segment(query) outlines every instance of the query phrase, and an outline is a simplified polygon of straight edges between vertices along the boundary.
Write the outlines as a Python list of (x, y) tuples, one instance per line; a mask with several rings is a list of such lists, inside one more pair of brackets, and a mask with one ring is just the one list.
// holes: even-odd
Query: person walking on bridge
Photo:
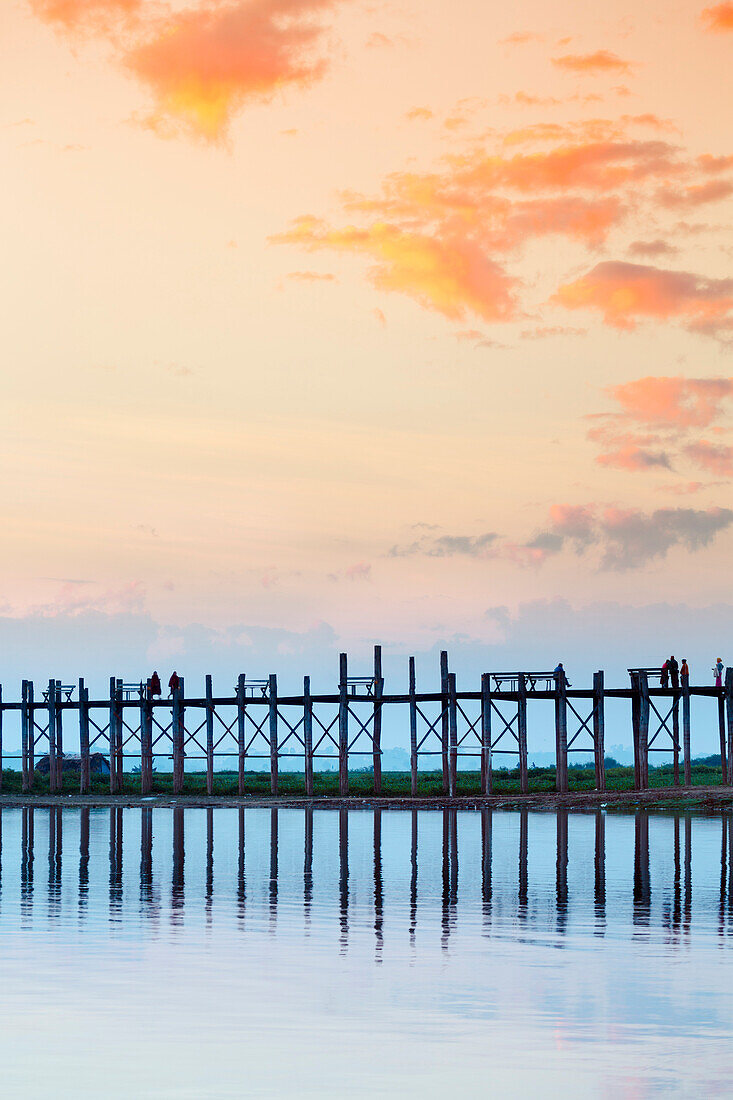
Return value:
[(673, 654), (667, 662), (671, 682), (671, 686), (674, 690), (679, 688), (679, 666)]
[(715, 686), (718, 688), (722, 687), (722, 679), (724, 667), (721, 657), (718, 657), (715, 665), (713, 669), (713, 673), (715, 678)]

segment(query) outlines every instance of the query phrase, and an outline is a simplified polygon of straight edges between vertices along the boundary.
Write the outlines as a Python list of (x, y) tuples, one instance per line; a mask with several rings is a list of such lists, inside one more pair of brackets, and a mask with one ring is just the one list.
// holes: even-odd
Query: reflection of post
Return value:
[(457, 812), (454, 808), (449, 811), (450, 817), (450, 900), (452, 908), (456, 906), (458, 898), (458, 839)]
[(184, 902), (184, 871), (185, 849), (184, 822), (184, 808), (176, 805), (173, 810), (173, 858), (171, 903), (173, 912), (172, 916), (175, 922), (177, 911), (182, 909)]
[(313, 810), (311, 806), (305, 808), (304, 835), (304, 910), (306, 921), (309, 924), (313, 890)]
[(418, 871), (418, 812), (415, 808), (411, 810), (411, 867), (410, 890), (410, 939), (414, 944), (416, 926)]
[(600, 918), (605, 918), (606, 887), (605, 872), (605, 815), (602, 809), (597, 809), (595, 815), (595, 900), (596, 916)]
[(140, 876), (141, 896), (144, 898), (149, 896), (152, 880), (152, 839), (153, 835), (152, 824), (152, 807), (142, 807), (141, 812), (141, 831)]
[(211, 915), (211, 909), (213, 897), (214, 865), (214, 812), (213, 807), (208, 807), (206, 812), (207, 816), (206, 870), (206, 907), (207, 915), (210, 921)]
[(270, 861), (269, 884), (269, 904), (271, 925), (275, 922), (277, 914), (278, 890), (278, 812), (277, 808), (272, 808), (270, 814)]
[(727, 784), (733, 785), (733, 667), (727, 667), (725, 675), (725, 693), (727, 724)]
[(568, 809), (560, 808), (557, 812), (557, 845), (556, 868), (556, 898), (559, 921), (558, 926), (559, 930), (563, 930), (568, 907), (568, 886), (567, 882), (568, 860)]
[(720, 875), (719, 908), (719, 932), (722, 936), (724, 930), (725, 918), (725, 904), (727, 888), (727, 863), (728, 841), (727, 832), (728, 818), (726, 814), (721, 814), (721, 844)]
[(349, 877), (348, 854), (348, 811), (344, 809), (339, 809), (339, 877), (340, 911), (341, 945), (342, 951), (346, 948), (348, 941), (348, 881)]
[(649, 860), (649, 842), (648, 813), (643, 810), (638, 810), (635, 815), (635, 851), (634, 874), (634, 888), (633, 895), (634, 905), (633, 924), (638, 925), (649, 925), (651, 894)]
[(528, 809), (524, 807), (520, 809), (519, 824), (518, 882), (519, 916), (526, 916), (528, 897)]
[(481, 810), (482, 871), (482, 898), (486, 905), (491, 902), (492, 890), (492, 811), (486, 808)]
[(684, 868), (684, 925), (685, 931), (689, 931), (691, 923), (692, 891), (692, 819), (690, 813), (686, 812), (684, 817), (685, 829)]
[(374, 866), (374, 926), (377, 958), (381, 963), (381, 953), (383, 941), (383, 890), (382, 869), (381, 836), (382, 813), (381, 809), (374, 809), (373, 836)]
[(241, 805), (238, 809), (238, 860), (237, 883), (238, 914), (240, 921), (244, 920), (246, 905), (246, 878), (245, 855), (245, 808)]
[(80, 909), (85, 909), (88, 898), (89, 870), (90, 807), (86, 806), (80, 809), (80, 828), (79, 891), (79, 903)]
[(29, 913), (32, 904), (34, 849), (34, 807), (23, 806), (22, 812), (21, 859), (21, 911), (25, 914)]
[(448, 808), (444, 807), (442, 813), (442, 930), (441, 945), (443, 949), (447, 948), (450, 931), (449, 911), (450, 899), (450, 825)]

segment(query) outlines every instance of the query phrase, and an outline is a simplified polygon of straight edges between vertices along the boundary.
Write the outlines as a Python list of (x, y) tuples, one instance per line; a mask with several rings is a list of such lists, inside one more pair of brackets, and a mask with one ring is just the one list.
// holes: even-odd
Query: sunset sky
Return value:
[(4, 379), (2, 582), (0, 636), (14, 675), (48, 672), (38, 647), (56, 645), (60, 664), (142, 676), (151, 661), (200, 673), (225, 664), (265, 674), (278, 657), (302, 672), (339, 647), (363, 654), (377, 640), (394, 656), (452, 644), (470, 655), (471, 668), (553, 663), (572, 651), (590, 668), (655, 660), (684, 649), (703, 683), (730, 635), (733, 448), (733, 3), (561, 3), (416, 0), (5, 0), (0, 8)]

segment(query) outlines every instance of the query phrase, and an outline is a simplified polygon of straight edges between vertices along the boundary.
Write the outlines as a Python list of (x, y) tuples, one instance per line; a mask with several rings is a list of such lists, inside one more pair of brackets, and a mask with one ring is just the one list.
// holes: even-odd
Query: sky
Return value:
[(616, 683), (628, 666), (686, 652), (695, 679), (707, 683), (716, 656), (730, 663), (733, 440), (733, 143), (733, 4), (521, 2), (503, 6), (434, 0), (5, 0), (0, 9), (4, 406), (0, 622), (7, 694), (20, 676), (140, 676), (175, 665), (189, 676), (312, 672), (334, 681), (340, 648), (365, 665), (374, 642), (382, 643), (397, 686), (414, 651), (432, 681), (440, 647), (450, 648), (466, 678), (487, 669), (551, 667), (561, 658), (583, 678), (602, 666)]

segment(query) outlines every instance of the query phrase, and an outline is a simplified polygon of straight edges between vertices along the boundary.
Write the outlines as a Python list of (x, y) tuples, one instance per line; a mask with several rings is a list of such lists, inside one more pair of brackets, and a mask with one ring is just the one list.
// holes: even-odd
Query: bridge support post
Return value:
[(309, 797), (313, 797), (313, 709), (311, 697), (310, 676), (304, 676), (304, 766), (305, 794)]
[(339, 733), (339, 793), (342, 797), (348, 795), (348, 715), (349, 711), (348, 700), (348, 661), (346, 653), (340, 653), (339, 706), (338, 725)]
[(88, 794), (90, 790), (90, 762), (88, 689), (86, 689), (84, 679), (80, 678), (78, 684), (79, 706), (80, 769), (80, 794)]
[(632, 729), (634, 764), (634, 790), (641, 790), (639, 738), (641, 707), (641, 691), (639, 673), (631, 672), (632, 708)]
[(520, 787), (521, 793), (528, 794), (528, 761), (527, 738), (527, 702), (526, 677), (524, 673), (519, 673), (518, 678), (518, 740)]
[(236, 692), (237, 706), (237, 736), (238, 758), (238, 795), (244, 795), (246, 752), (245, 704), (246, 688), (246, 681), (245, 674), (243, 673), (238, 676)]
[(277, 678), (275, 674), (270, 674), (268, 679), (269, 723), (270, 765), (271, 793), (276, 796), (278, 792), (279, 774), (278, 718), (278, 701)]
[(148, 679), (143, 689), (143, 694), (141, 702), (140, 724), (141, 736), (141, 794), (150, 794), (152, 790), (153, 764), (153, 705), (151, 680)]
[(606, 790), (605, 763), (605, 721), (604, 698), (604, 672), (600, 670), (593, 674), (593, 725), (594, 757), (596, 790), (602, 792)]
[(691, 726), (690, 703), (689, 676), (681, 676), (682, 700), (683, 736), (684, 768), (684, 785), (689, 787), (691, 784)]
[(640, 789), (647, 790), (649, 785), (648, 772), (648, 737), (650, 714), (650, 708), (648, 684), (648, 677), (646, 672), (642, 671), (640, 675), (640, 703), (639, 742), (640, 782)]
[(448, 681), (449, 701), (449, 797), (454, 798), (457, 792), (457, 771), (458, 755), (457, 732), (457, 708), (456, 677), (454, 673), (449, 673)]
[(733, 668), (725, 669), (725, 715), (727, 719), (727, 782), (729, 786), (733, 785)]
[(722, 690), (717, 699), (719, 736), (722, 778), (724, 784), (726, 784), (728, 772), (727, 767), (726, 723), (725, 714), (725, 698)]
[(29, 754), (29, 730), (28, 697), (28, 680), (22, 680), (21, 691), (21, 744), (22, 766), (22, 791), (25, 793), (30, 789), (28, 760)]
[(35, 733), (36, 729), (35, 718), (35, 707), (34, 684), (31, 679), (27, 684), (28, 728), (29, 735), (27, 756), (28, 760), (28, 790), (33, 790), (35, 771)]
[[(673, 739), (674, 743), (677, 747), (677, 774), (676, 783), (679, 784), (679, 756), (680, 736), (679, 707), (679, 693), (673, 689), (672, 717), (673, 727)], [(683, 748), (683, 770), (684, 768), (684, 750)]]
[(2, 746), (3, 718), (2, 695), (2, 687), (0, 684), (0, 792), (2, 789)]
[(49, 789), (50, 793), (55, 793), (57, 789), (56, 772), (56, 722), (57, 710), (56, 703), (57, 693), (55, 679), (50, 679), (48, 685), (47, 703), (48, 717), (48, 727)]
[(116, 696), (117, 690), (116, 679), (113, 675), (109, 681), (109, 718), (108, 725), (110, 794), (118, 794), (118, 783), (116, 763)]
[(380, 645), (374, 645), (374, 698), (372, 739), (373, 749), (373, 767), (374, 789), (375, 795), (380, 795), (382, 791), (381, 735), (382, 727), (382, 699), (384, 684), (382, 673), (382, 654)]
[(206, 738), (206, 779), (207, 793), (210, 797), (213, 792), (214, 754), (214, 716), (213, 693), (213, 682), (211, 674), (207, 674), (205, 678)]
[(441, 705), (441, 749), (443, 784), (443, 794), (449, 794), (449, 761), (448, 757), (449, 727), (449, 720), (448, 655), (447, 651), (440, 652)]
[(556, 790), (560, 793), (568, 792), (568, 762), (567, 739), (567, 708), (566, 687), (564, 675), (560, 672), (555, 675), (555, 729), (556, 751)]
[(411, 796), (416, 798), (418, 783), (418, 760), (417, 737), (417, 715), (415, 659), (412, 655), (409, 659), (409, 707), (410, 741), (411, 790)]
[(123, 696), (123, 680), (117, 680), (116, 705), (116, 756), (118, 787), (118, 791), (122, 794), (124, 782), (124, 719)]
[(173, 794), (182, 794), (184, 781), (184, 724), (185, 720), (184, 707), (184, 681), (181, 676), (178, 687), (173, 694), (172, 732), (173, 736)]
[(481, 675), (481, 795), (490, 795), (492, 790), (491, 745), (491, 705), (490, 676), (487, 672)]

